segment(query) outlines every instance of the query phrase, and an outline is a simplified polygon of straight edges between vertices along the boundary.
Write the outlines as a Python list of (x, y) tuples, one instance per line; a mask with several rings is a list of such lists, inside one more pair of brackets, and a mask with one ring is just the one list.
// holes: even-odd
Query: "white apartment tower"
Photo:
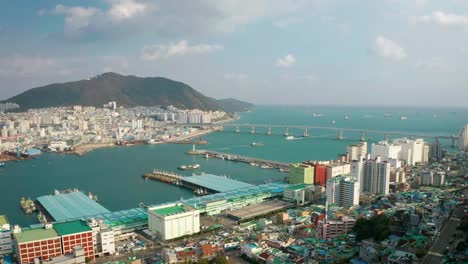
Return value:
[(390, 163), (386, 161), (381, 161), (380, 156), (375, 159), (370, 159), (370, 155), (368, 155), (367, 159), (361, 160), (356, 160), (351, 163), (351, 175), (356, 178), (359, 183), (359, 189), (361, 193), (378, 194), (386, 195), (389, 193), (390, 171)]
[(351, 161), (354, 160), (358, 160), (360, 156), (361, 157), (365, 157), (367, 154), (367, 142), (361, 142), (356, 144), (350, 145), (347, 146), (347, 153), (349, 154), (349, 158)]
[(327, 200), (328, 204), (334, 204), (340, 207), (348, 208), (359, 204), (359, 197), (360, 193), (359, 188), (360, 188), (359, 183), (354, 177), (348, 176), (338, 176), (328, 180), (326, 188)]

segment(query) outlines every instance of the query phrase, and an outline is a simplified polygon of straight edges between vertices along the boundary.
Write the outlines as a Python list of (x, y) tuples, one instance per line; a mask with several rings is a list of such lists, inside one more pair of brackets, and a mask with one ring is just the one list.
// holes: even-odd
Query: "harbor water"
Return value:
[[(176, 168), (183, 164), (201, 164), (200, 172), (226, 176), (255, 185), (270, 181), (280, 180), (286, 175), (274, 169), (263, 169), (246, 164), (213, 158), (206, 159), (202, 156), (192, 156), (184, 153), (192, 146), (186, 145), (168, 144), (166, 145), (143, 145), (108, 148), (94, 150), (82, 157), (71, 155), (47, 153), (39, 156), (35, 159), (18, 162), (8, 162), (5, 167), (0, 168), (0, 214), (6, 214), (13, 224), (27, 225), (38, 222), (35, 215), (25, 215), (20, 208), (19, 201), (23, 197), (34, 199), (42, 195), (50, 194), (56, 189), (77, 188), (86, 192), (97, 194), (102, 205), (111, 211), (127, 209), (136, 207), (142, 202), (147, 205), (193, 197), (194, 193), (183, 188), (155, 181), (146, 181), (140, 176), (155, 169), (190, 175), (194, 171), (181, 171)], [(257, 124), (331, 126), (337, 127), (407, 132), (426, 135), (449, 135), (458, 134), (463, 125), (468, 122), (468, 109), (410, 109), (396, 108), (382, 109), (378, 108), (282, 106), (259, 106), (254, 112), (241, 114), (240, 119), (235, 121), (240, 124)], [(344, 140), (337, 140), (336, 131), (326, 130), (309, 131), (310, 136), (302, 139), (303, 131), (290, 129), (289, 133), (298, 139), (286, 140), (281, 129), (272, 130), (273, 135), (265, 135), (265, 129), (257, 129), (255, 134), (250, 134), (247, 127), (236, 134), (231, 127), (222, 132), (213, 133), (204, 137), (209, 143), (198, 147), (211, 150), (264, 159), (291, 162), (313, 159), (318, 160), (336, 159), (337, 154), (345, 152), (345, 145), (359, 141), (360, 134), (344, 132)], [(370, 143), (382, 140), (384, 136), (370, 134), (365, 136)], [(251, 146), (252, 141), (264, 143), (260, 146)], [(407, 120), (400, 120), (403, 115)], [(450, 145), (448, 140), (443, 144)]]

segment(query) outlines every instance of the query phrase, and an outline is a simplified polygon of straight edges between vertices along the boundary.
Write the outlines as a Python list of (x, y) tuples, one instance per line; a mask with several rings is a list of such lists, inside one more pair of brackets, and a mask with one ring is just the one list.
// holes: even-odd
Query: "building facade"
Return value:
[(93, 261), (95, 256), (94, 251), (93, 234), (92, 229), (88, 225), (86, 221), (79, 220), (67, 222), (54, 224), (53, 228), (54, 228), (61, 237), (62, 243), (62, 254), (73, 254), (73, 248), (78, 246), (83, 248), (86, 257)]
[(4, 255), (8, 255), (12, 253), (13, 245), (12, 246), (11, 231), (11, 227), (6, 216), (2, 215), (0, 215), (0, 256)]
[(327, 181), (326, 193), (327, 199), (328, 204), (333, 204), (340, 207), (348, 208), (359, 204), (359, 197), (360, 193), (359, 189), (360, 189), (359, 183), (354, 177), (348, 176), (337, 176)]
[(165, 240), (175, 239), (176, 238), (197, 233), (200, 231), (199, 211), (187, 205), (180, 203), (175, 203), (149, 208), (148, 209), (148, 224), (150, 231), (154, 233), (159, 238)]
[(289, 183), (292, 184), (314, 184), (314, 166), (306, 164), (300, 163), (292, 163), (289, 168), (289, 172), (290, 176)]
[(349, 155), (349, 160), (351, 161), (359, 159), (361, 157), (365, 157), (367, 154), (367, 142), (361, 142), (356, 144), (350, 145), (347, 146), (347, 152)]
[(462, 130), (459, 136), (459, 150), (465, 152), (467, 152), (468, 150), (468, 124), (466, 124), (462, 129)]
[(16, 244), (16, 249), (18, 261), (21, 264), (27, 264), (34, 263), (34, 259), (43, 260), (47, 260), (53, 257), (62, 255), (62, 246), (61, 239), (57, 232), (53, 229), (51, 224), (46, 224), (44, 228), (22, 230), (18, 227), (15, 227), (13, 231)]
[(344, 217), (340, 220), (319, 220), (317, 223), (317, 229), (319, 237), (323, 239), (335, 238), (341, 235), (346, 234), (351, 231), (354, 226), (356, 219), (349, 217)]

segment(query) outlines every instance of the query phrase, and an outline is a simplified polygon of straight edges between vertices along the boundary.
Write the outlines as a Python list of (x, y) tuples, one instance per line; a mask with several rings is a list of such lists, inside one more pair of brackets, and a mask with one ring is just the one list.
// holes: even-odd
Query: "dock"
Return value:
[(149, 179), (151, 180), (155, 180), (167, 183), (179, 185), (183, 177), (182, 175), (175, 174), (175, 173), (157, 170), (154, 170), (154, 171), (143, 175), (143, 178), (147, 180)]
[(148, 180), (154, 180), (178, 186), (192, 190), (195, 194), (202, 195), (225, 192), (237, 189), (248, 188), (252, 187), (253, 185), (235, 180), (224, 176), (220, 176), (209, 174), (204, 174), (192, 176), (184, 176), (176, 174), (171, 172), (167, 172), (155, 170), (151, 173), (145, 174), (142, 177)]
[(209, 158), (217, 158), (225, 160), (230, 160), (230, 161), (247, 163), (253, 166), (257, 166), (263, 168), (271, 168), (278, 169), (286, 171), (289, 169), (289, 163), (282, 162), (262, 159), (253, 157), (242, 156), (234, 154), (215, 151), (209, 150), (191, 150), (186, 152), (187, 154), (194, 155), (204, 155)]

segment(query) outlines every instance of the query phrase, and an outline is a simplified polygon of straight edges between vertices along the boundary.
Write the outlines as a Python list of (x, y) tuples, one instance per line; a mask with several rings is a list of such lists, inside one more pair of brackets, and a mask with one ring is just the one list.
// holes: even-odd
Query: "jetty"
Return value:
[(158, 170), (153, 170), (153, 172), (147, 173), (143, 175), (143, 178), (147, 180), (149, 179), (151, 180), (155, 180), (167, 183), (179, 185), (181, 180), (182, 180), (183, 176), (170, 172)]
[(162, 182), (179, 186), (188, 189), (192, 190), (196, 194), (201, 195), (210, 194), (229, 191), (239, 189), (252, 187), (253, 185), (235, 180), (230, 178), (226, 176), (220, 176), (209, 174), (205, 174), (190, 176), (184, 176), (169, 172), (154, 170), (153, 172), (149, 173), (143, 175), (143, 178), (149, 180), (154, 180)]
[(282, 162), (263, 159), (252, 157), (242, 156), (230, 153), (227, 153), (209, 150), (199, 150), (193, 149), (186, 152), (187, 154), (194, 155), (203, 155), (208, 158), (215, 158), (237, 162), (247, 163), (253, 166), (257, 166), (263, 168), (270, 168), (279, 169), (283, 171), (288, 170), (290, 164), (288, 163)]

